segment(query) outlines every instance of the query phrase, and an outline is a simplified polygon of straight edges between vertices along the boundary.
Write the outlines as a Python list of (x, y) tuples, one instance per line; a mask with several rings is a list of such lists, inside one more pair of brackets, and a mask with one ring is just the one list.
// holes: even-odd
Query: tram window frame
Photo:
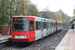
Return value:
[(44, 21), (43, 23), (43, 30), (44, 28)]
[(50, 26), (52, 29), (52, 22), (50, 22)]
[(56, 28), (56, 23), (54, 23), (55, 25)]
[(41, 22), (37, 21), (36, 22), (36, 30), (40, 30), (41, 28)]
[(55, 27), (55, 24), (53, 22), (53, 27)]
[(39, 22), (38, 25), (38, 30), (42, 29), (41, 28), (41, 22)]
[(38, 30), (38, 22), (36, 20), (36, 30)]
[(49, 24), (49, 29), (51, 26), (50, 25), (50, 21)]
[(41, 30), (43, 30), (43, 22), (41, 22)]
[[(34, 21), (31, 21), (30, 22), (30, 26), (29, 30), (31, 31), (34, 31)], [(31, 22), (32, 22), (32, 23), (33, 27), (32, 25), (33, 29), (31, 30), (30, 30), (31, 28)]]
[(46, 29), (47, 28), (47, 24), (46, 23), (48, 22), (43, 22), (43, 28)]
[(53, 29), (54, 27), (54, 21), (53, 23)]
[(49, 28), (49, 22), (47, 22), (47, 27), (45, 28)]
[(53, 23), (51, 23), (52, 28), (53, 27)]

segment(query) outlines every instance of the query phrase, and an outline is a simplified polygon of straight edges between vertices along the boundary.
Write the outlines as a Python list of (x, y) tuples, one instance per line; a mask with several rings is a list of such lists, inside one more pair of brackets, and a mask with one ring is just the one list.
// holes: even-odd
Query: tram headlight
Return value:
[(24, 38), (28, 39), (28, 36), (24, 36)]
[(12, 36), (13, 39), (15, 36)]

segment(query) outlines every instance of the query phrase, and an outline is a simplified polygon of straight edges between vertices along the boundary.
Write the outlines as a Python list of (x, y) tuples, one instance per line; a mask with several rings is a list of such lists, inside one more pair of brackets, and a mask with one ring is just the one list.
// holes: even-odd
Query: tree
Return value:
[(9, 4), (8, 0), (2, 0), (2, 17), (3, 21), (2, 21), (4, 25), (9, 23), (10, 13), (9, 8)]
[(30, 6), (29, 4), (29, 14), (27, 15), (37, 16), (37, 12), (38, 14), (37, 10), (38, 11), (35, 5), (31, 4)]
[(60, 12), (56, 12), (56, 17), (57, 21), (63, 22), (62, 14)]
[(69, 24), (70, 22), (70, 17), (61, 10), (58, 11), (61, 13), (63, 20), (63, 24)]
[(2, 21), (3, 21), (2, 18), (2, 1), (0, 1), (0, 27), (1, 29)]

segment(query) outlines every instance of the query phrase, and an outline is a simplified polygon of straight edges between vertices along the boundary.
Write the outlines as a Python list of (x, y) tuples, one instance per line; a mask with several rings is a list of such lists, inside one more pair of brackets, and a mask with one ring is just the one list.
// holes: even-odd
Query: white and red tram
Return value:
[(12, 19), (12, 27), (11, 31), (12, 35), (11, 33), (12, 37), (11, 39), (13, 43), (14, 42), (32, 42), (42, 38), (49, 35), (50, 34), (51, 34), (62, 29), (62, 22), (57, 21), (50, 19), (42, 18), (34, 16), (13, 16)]

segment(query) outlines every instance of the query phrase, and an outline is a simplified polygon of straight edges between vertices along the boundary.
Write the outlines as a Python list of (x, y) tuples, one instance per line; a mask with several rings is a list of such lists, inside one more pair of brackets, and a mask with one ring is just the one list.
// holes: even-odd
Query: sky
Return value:
[(60, 9), (69, 16), (71, 16), (72, 18), (73, 14), (73, 10), (75, 6), (74, 7), (75, 3), (75, 0), (31, 0), (32, 3), (36, 5), (36, 6), (39, 10), (40, 11), (41, 11), (48, 7), (49, 10), (55, 12), (60, 10)]

